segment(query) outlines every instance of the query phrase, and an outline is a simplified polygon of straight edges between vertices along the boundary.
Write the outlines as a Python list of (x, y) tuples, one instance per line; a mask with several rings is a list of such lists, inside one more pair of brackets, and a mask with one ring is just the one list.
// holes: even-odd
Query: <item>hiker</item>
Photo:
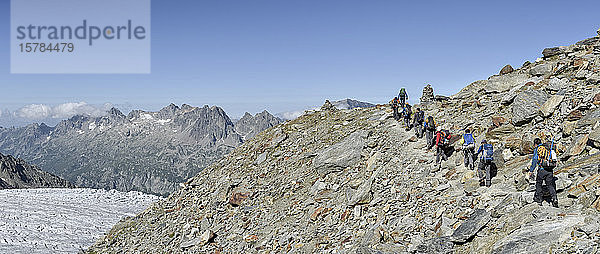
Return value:
[(419, 108), (417, 108), (414, 114), (413, 126), (415, 127), (415, 130), (417, 138), (422, 138), (423, 136), (423, 124), (425, 120), (424, 117), (424, 111), (420, 111), (422, 110)]
[(411, 107), (408, 103), (406, 103), (403, 110), (402, 114), (404, 118), (404, 120), (406, 127), (406, 131), (408, 131), (412, 128), (411, 121), (412, 112)]
[(550, 144), (542, 144), (541, 138), (535, 138), (534, 141), (535, 150), (532, 158), (532, 162), (529, 170), (529, 174), (532, 174), (536, 167), (539, 167), (536, 179), (534, 201), (541, 205), (542, 205), (542, 186), (544, 181), (548, 187), (548, 190), (551, 196), (551, 205), (558, 208), (558, 201), (556, 191), (556, 186), (553, 171), (557, 164), (556, 152), (554, 150), (554, 143)]
[(427, 143), (427, 150), (429, 150), (434, 146), (435, 136), (434, 138), (434, 133), (436, 130), (436, 124), (434, 119), (433, 116), (428, 116), (427, 120), (425, 121), (423, 126), (425, 130), (426, 137)]
[(408, 95), (405, 88), (401, 88), (399, 92), (398, 98), (399, 98), (401, 105), (404, 105), (408, 99)]
[(438, 125), (436, 135), (435, 144), (437, 148), (436, 161), (437, 164), (441, 166), (440, 159), (445, 162), (448, 158), (447, 153), (447, 149), (450, 144), (451, 135), (450, 134), (447, 130), (443, 130)]
[(399, 120), (400, 118), (399, 112), (398, 111), (399, 105), (399, 101), (398, 97), (395, 97), (391, 102), (391, 106), (393, 110), (393, 117), (395, 120)]
[(474, 155), (475, 139), (471, 132), (472, 131), (468, 128), (467, 128), (460, 141), (464, 155), (464, 162), (465, 168), (473, 170), (474, 166)]
[(481, 144), (476, 155), (477, 157), (481, 153), (483, 153), (479, 161), (478, 169), (478, 173), (480, 180), (480, 186), (484, 186), (489, 187), (491, 186), (491, 181), (492, 167), (494, 166), (493, 161), (493, 157), (494, 153), (492, 144), (490, 144), (484, 139)]

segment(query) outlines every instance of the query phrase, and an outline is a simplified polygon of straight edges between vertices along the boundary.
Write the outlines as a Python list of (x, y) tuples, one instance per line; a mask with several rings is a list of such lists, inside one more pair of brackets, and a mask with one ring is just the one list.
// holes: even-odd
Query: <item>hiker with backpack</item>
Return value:
[(399, 120), (400, 118), (400, 116), (398, 110), (400, 103), (399, 105), (399, 101), (398, 97), (396, 97), (390, 102), (393, 112), (393, 117), (395, 120)]
[(425, 121), (423, 126), (425, 130), (425, 134), (427, 143), (427, 150), (429, 150), (434, 146), (435, 142), (434, 132), (436, 131), (436, 123), (433, 117), (434, 116), (428, 116), (427, 120)]
[(404, 117), (404, 121), (406, 126), (406, 130), (408, 131), (412, 128), (411, 121), (412, 112), (411, 107), (408, 103), (406, 103), (403, 110), (402, 115)]
[(542, 196), (542, 188), (544, 181), (546, 184), (551, 197), (551, 205), (558, 208), (558, 201), (556, 191), (556, 187), (553, 170), (557, 165), (557, 157), (553, 142), (550, 144), (542, 144), (541, 138), (534, 138), (534, 145), (535, 147), (531, 165), (529, 171), (530, 175), (538, 166), (538, 172), (536, 177), (535, 192), (533, 201), (537, 203), (541, 206), (543, 201)]
[(424, 113), (420, 108), (417, 108), (414, 114), (413, 126), (415, 127), (415, 130), (417, 138), (422, 138), (423, 136), (423, 125), (425, 120)]
[(445, 161), (448, 160), (447, 152), (448, 146), (449, 148), (451, 136), (448, 130), (442, 130), (440, 126), (437, 128), (435, 144), (437, 148), (436, 161), (437, 164), (441, 166), (441, 161)]
[(408, 95), (405, 88), (401, 88), (399, 92), (398, 97), (400, 101), (401, 105), (404, 105), (408, 99)]
[(493, 162), (494, 158), (493, 159), (494, 154), (493, 145), (488, 143), (484, 138), (481, 145), (476, 155), (477, 156), (482, 153), (479, 163), (478, 168), (478, 173), (480, 180), (480, 186), (484, 186), (489, 187), (491, 186), (492, 168), (494, 166)]
[(474, 157), (475, 153), (474, 151), (475, 143), (475, 139), (473, 135), (470, 130), (470, 129), (467, 128), (461, 139), (460, 144), (462, 145), (462, 149), (464, 154), (464, 164), (466, 168), (473, 170), (474, 168)]

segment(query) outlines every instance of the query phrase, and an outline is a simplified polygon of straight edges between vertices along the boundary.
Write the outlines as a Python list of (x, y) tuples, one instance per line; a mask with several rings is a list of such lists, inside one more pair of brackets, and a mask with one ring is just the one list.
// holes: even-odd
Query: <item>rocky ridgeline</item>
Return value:
[(0, 151), (12, 154), (28, 160), (51, 173), (58, 175), (79, 186), (93, 188), (116, 189), (122, 191), (136, 190), (147, 193), (167, 195), (177, 189), (179, 185), (241, 144), (244, 138), (248, 139), (262, 130), (277, 124), (279, 120), (266, 112), (247, 117), (237, 125), (232, 122), (223, 109), (214, 106), (194, 107), (185, 104), (180, 107), (172, 104), (156, 112), (135, 110), (126, 115), (113, 107), (105, 117), (91, 117), (79, 115), (63, 121), (53, 128), (42, 124), (34, 124), (20, 128), (0, 129)]
[[(481, 187), (473, 172), (462, 166), (462, 153), (456, 152), (439, 167), (434, 164), (434, 154), (425, 150), (425, 140), (418, 140), (391, 117), (391, 109), (384, 107), (344, 110), (336, 110), (326, 103), (322, 109), (264, 131), (184, 184), (182, 188), (138, 215), (120, 223), (87, 251), (91, 253), (122, 252), (210, 253), (514, 253), (596, 253), (600, 242), (600, 176), (599, 172), (600, 100), (598, 81), (600, 61), (599, 41), (594, 37), (571, 46), (545, 50), (544, 58), (517, 69), (504, 68), (503, 74), (475, 82), (452, 97), (437, 96), (422, 106), (443, 125), (456, 133), (467, 126), (473, 128), (479, 141), (485, 137), (494, 144), (498, 171), (490, 187)], [(534, 136), (550, 140), (552, 136), (561, 151), (561, 162), (556, 172), (560, 208), (533, 204), (533, 187), (522, 171), (529, 166)]]
[(45, 172), (34, 166), (28, 164), (24, 161), (13, 157), (0, 154), (0, 189), (13, 189), (36, 188), (71, 188), (74, 186), (67, 181), (49, 173)]

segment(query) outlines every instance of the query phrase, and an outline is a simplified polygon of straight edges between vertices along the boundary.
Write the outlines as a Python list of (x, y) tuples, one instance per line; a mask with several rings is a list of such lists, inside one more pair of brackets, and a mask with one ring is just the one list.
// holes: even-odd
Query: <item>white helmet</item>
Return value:
[(437, 126), (437, 129), (435, 130), (440, 131), (442, 130), (441, 126)]

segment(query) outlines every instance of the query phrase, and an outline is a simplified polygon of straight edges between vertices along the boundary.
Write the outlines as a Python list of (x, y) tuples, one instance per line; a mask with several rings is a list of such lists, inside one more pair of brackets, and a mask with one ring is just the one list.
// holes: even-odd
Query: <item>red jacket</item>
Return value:
[[(443, 137), (442, 135), (442, 131), (438, 131), (436, 132), (436, 136), (435, 145), (438, 146), (439, 146), (440, 142)], [(450, 139), (451, 137), (451, 136), (448, 132), (447, 134), (447, 138)]]

